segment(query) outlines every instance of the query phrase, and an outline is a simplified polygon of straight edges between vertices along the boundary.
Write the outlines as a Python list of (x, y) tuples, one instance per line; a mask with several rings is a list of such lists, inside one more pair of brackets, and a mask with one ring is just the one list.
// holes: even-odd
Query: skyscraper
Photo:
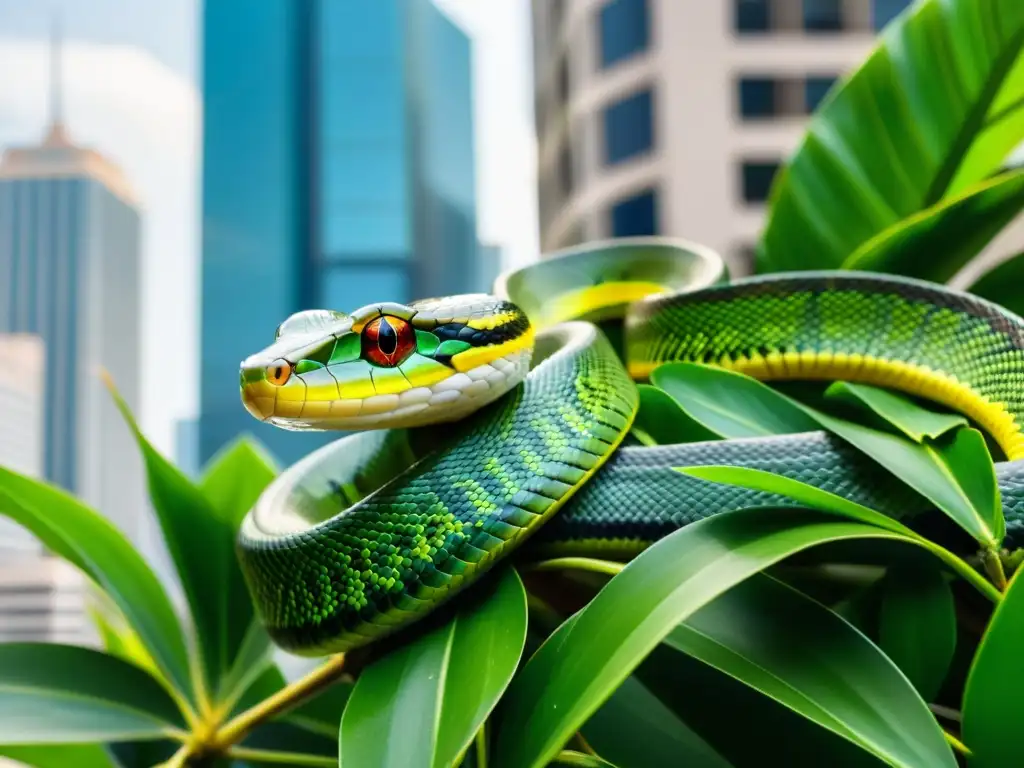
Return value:
[(752, 250), (761, 230), (768, 191), (777, 168), (801, 140), (808, 116), (839, 77), (859, 65), (875, 43), (876, 32), (908, 6), (910, 0), (728, 0), (681, 2), (677, 0), (532, 0), (533, 13), (541, 243), (546, 252), (605, 237), (658, 234), (680, 236), (706, 244), (724, 255), (736, 275), (751, 271)]
[(253, 433), (287, 464), (335, 435), (283, 432), (256, 422), (241, 406), (238, 393), (238, 364), (244, 357), (271, 343), (276, 326), (292, 312), (317, 306), (347, 311), (377, 300), (404, 300), (488, 288), (477, 256), (470, 41), (430, 0), (217, 0), (203, 4), (203, 236), (199, 461), (206, 462), (223, 444), (243, 432)]
[(109, 372), (130, 406), (138, 408), (140, 367), (139, 331), (140, 223), (135, 195), (117, 167), (96, 151), (74, 144), (66, 131), (61, 111), (59, 40), (52, 45), (51, 121), (43, 142), (37, 145), (7, 149), (0, 160), (0, 333), (22, 333), (38, 335), (43, 347), (42, 476), (73, 492), (104, 513), (127, 534), (139, 542), (145, 501), (141, 461), (131, 436), (100, 379), (101, 368)]

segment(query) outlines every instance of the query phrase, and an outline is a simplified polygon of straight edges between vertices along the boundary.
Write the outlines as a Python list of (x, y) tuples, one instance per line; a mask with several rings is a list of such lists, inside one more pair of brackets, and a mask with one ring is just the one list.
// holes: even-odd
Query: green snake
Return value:
[[(453, 597), (529, 540), (522, 552), (631, 553), (695, 520), (733, 509), (793, 504), (778, 496), (709, 483), (674, 471), (672, 467), (723, 464), (758, 468), (801, 480), (891, 514), (930, 506), (879, 464), (824, 433), (647, 447), (624, 444), (639, 406), (635, 382), (668, 361), (690, 361), (744, 372), (760, 379), (840, 379), (886, 386), (936, 401), (964, 413), (990, 435), (1008, 459), (996, 466), (1010, 541), (1024, 526), (1024, 389), (1024, 320), (979, 297), (916, 280), (856, 272), (787, 273), (729, 281), (717, 255), (693, 244), (643, 237), (566, 251), (498, 279), (493, 294), (368, 305), (349, 314), (316, 310), (297, 313), (280, 325), (273, 344), (241, 363), (242, 403), (257, 418), (287, 429), (356, 429), (287, 469), (266, 489), (241, 525), (238, 550), (243, 572), (262, 620), (276, 644), (297, 654), (318, 655), (354, 649), (410, 625)], [(617, 318), (622, 355), (597, 324), (614, 330)]]

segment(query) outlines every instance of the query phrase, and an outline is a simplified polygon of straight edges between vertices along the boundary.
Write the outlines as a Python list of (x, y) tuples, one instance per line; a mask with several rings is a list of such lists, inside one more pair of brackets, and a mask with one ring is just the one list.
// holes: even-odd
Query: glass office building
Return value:
[(139, 410), (141, 341), (140, 336), (141, 225), (136, 197), (118, 168), (97, 152), (71, 142), (57, 116), (42, 144), (7, 149), (0, 160), (0, 334), (30, 334), (40, 339), (43, 389), (41, 403), (42, 477), (76, 494), (102, 512), (137, 543), (141, 540), (145, 498), (142, 463), (135, 442), (102, 382), (100, 370), (108, 372), (131, 409)]
[(408, 301), (414, 298), (486, 289), (491, 268), (481, 262), (476, 235), (470, 40), (429, 0), (219, 0), (203, 5), (204, 105), (201, 369), (198, 459), (203, 462), (242, 431), (255, 435), (286, 465), (335, 435), (287, 432), (257, 423), (241, 406), (238, 393), (238, 363), (246, 356), (269, 344), (278, 323), (297, 310), (320, 307), (349, 311), (376, 300)]

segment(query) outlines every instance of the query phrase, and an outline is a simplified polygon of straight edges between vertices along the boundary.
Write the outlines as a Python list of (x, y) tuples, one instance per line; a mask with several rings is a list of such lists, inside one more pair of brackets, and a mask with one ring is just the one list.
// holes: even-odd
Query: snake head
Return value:
[(326, 310), (309, 310), (292, 315), (278, 327), (273, 344), (243, 361), (240, 373), (242, 402), (253, 417), (292, 430), (363, 429), (418, 426), (458, 419), (503, 395), (522, 381), (529, 369), (533, 345), (533, 330), (523, 311), (510, 302), (487, 295), (476, 294), (402, 304), (384, 303), (367, 305), (349, 314)]

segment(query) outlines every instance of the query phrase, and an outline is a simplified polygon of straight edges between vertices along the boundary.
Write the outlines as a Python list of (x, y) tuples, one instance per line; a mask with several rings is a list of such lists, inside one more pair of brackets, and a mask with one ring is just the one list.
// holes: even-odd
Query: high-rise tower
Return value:
[(39, 338), (43, 347), (42, 474), (47, 479), (83, 497), (138, 542), (145, 505), (141, 459), (130, 435), (101, 380), (100, 370), (108, 371), (131, 407), (139, 406), (140, 372), (140, 219), (135, 195), (118, 168), (95, 150), (75, 144), (66, 131), (62, 106), (60, 33), (55, 27), (51, 47), (50, 119), (43, 141), (38, 145), (7, 149), (0, 160), (0, 333), (31, 334)]

